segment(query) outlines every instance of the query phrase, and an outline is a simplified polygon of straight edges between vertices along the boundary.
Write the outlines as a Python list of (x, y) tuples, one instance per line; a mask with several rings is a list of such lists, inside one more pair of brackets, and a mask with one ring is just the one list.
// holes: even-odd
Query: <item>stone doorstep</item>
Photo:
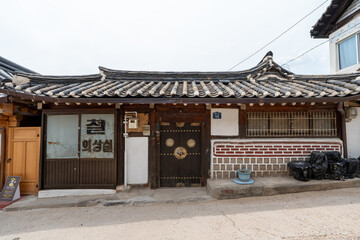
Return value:
[(218, 199), (232, 199), (259, 196), (268, 196), (280, 194), (295, 193), (313, 191), (319, 191), (343, 188), (360, 187), (360, 178), (348, 179), (344, 181), (334, 180), (311, 180), (307, 182), (304, 182), (296, 180), (292, 177), (260, 177), (255, 179), (254, 177), (255, 183), (251, 185), (242, 185), (236, 184), (230, 179), (209, 179), (207, 183), (207, 188), (211, 197)]
[(38, 199), (47, 198), (67, 197), (72, 196), (85, 196), (102, 195), (115, 194), (117, 190), (109, 189), (60, 189), (58, 190), (40, 190), (38, 193)]

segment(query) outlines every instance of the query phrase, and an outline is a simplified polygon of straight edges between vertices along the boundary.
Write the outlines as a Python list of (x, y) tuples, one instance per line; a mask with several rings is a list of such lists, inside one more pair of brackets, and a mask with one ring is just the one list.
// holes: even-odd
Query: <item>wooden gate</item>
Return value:
[(40, 143), (40, 127), (17, 127), (15, 128), (9, 128), (8, 147), (7, 172), (7, 176), (21, 176), (20, 189), (22, 195), (34, 194), (38, 192), (39, 161)]
[(190, 123), (184, 122), (160, 122), (160, 183), (161, 187), (192, 186), (200, 186), (201, 180), (201, 124), (197, 122)]

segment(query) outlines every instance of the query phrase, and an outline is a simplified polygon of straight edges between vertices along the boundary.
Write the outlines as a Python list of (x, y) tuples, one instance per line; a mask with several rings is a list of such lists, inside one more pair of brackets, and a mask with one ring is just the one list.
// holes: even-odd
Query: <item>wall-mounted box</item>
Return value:
[(129, 118), (128, 121), (128, 128), (131, 129), (137, 129), (138, 127), (138, 119), (136, 118)]

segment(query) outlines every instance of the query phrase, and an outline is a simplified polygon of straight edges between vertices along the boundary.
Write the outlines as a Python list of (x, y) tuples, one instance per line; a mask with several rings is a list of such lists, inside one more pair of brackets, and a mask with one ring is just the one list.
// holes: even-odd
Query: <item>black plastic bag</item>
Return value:
[(338, 162), (329, 162), (328, 165), (328, 170), (326, 178), (330, 179), (339, 180), (343, 180), (344, 182), (344, 176), (346, 172), (346, 165), (345, 161), (342, 160)]
[(309, 181), (311, 177), (311, 165), (309, 162), (303, 161), (292, 161), (287, 164), (290, 169), (292, 170), (294, 178), (300, 181)]
[(320, 180), (325, 178), (328, 167), (328, 162), (327, 157), (325, 153), (317, 152), (312, 152), (309, 161), (311, 165), (312, 174), (312, 178), (315, 179)]
[(327, 156), (327, 159), (329, 163), (332, 162), (340, 162), (341, 160), (341, 156), (340, 152), (336, 151), (328, 151), (323, 153)]
[(346, 167), (346, 172), (344, 176), (346, 178), (353, 178), (357, 177), (360, 173), (360, 163), (359, 159), (353, 158), (346, 158), (342, 159), (344, 160)]

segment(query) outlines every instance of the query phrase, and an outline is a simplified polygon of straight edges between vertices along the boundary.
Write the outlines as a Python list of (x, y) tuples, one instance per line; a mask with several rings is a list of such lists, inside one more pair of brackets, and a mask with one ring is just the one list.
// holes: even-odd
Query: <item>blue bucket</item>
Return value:
[(237, 171), (239, 180), (243, 182), (248, 182), (250, 179), (250, 175), (251, 171), (247, 169), (240, 169), (238, 170)]

